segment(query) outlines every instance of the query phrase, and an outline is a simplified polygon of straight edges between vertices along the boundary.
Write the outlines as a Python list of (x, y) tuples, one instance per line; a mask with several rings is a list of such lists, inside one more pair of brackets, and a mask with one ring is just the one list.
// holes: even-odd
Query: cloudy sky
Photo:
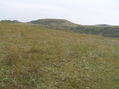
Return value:
[(119, 0), (0, 0), (0, 20), (18, 20), (23, 22), (27, 22), (28, 21), (40, 19), (49, 18), (65, 19), (73, 22), (76, 23), (84, 25), (104, 24), (117, 25), (119, 25)]

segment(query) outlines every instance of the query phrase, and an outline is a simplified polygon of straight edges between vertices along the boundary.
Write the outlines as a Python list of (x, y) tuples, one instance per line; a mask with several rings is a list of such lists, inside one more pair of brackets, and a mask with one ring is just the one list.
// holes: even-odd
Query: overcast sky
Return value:
[(73, 22), (76, 23), (84, 25), (104, 24), (117, 25), (119, 25), (119, 0), (0, 0), (0, 20), (18, 20), (22, 22), (26, 22), (28, 21), (40, 19), (49, 18), (65, 19)]

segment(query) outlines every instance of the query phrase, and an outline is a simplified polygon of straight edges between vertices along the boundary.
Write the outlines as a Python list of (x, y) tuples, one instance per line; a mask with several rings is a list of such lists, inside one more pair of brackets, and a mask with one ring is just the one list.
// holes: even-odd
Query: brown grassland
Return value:
[(119, 40), (90, 35), (85, 34), (81, 34), (63, 31), (58, 31), (50, 29), (42, 28), (34, 26), (26, 25), (22, 24), (2, 23), (0, 23), (0, 89), (119, 89)]

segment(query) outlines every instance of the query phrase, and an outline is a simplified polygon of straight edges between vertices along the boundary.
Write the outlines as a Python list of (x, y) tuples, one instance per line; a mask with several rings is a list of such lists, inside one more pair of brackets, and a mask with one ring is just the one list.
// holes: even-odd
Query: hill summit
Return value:
[(76, 27), (78, 25), (67, 20), (61, 19), (38, 19), (40, 20), (35, 20), (28, 22), (30, 23), (42, 25), (53, 26), (61, 26), (72, 27)]

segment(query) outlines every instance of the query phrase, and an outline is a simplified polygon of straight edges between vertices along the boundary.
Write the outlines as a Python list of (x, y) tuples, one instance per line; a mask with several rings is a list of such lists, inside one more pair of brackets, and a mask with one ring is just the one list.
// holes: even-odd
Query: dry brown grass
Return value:
[(119, 88), (118, 83), (119, 85), (119, 41), (117, 40), (95, 36), (83, 34), (79, 34), (61, 31), (57, 31), (33, 26), (31, 26), (20, 24), (0, 23), (0, 88), (3, 89), (117, 89)]

